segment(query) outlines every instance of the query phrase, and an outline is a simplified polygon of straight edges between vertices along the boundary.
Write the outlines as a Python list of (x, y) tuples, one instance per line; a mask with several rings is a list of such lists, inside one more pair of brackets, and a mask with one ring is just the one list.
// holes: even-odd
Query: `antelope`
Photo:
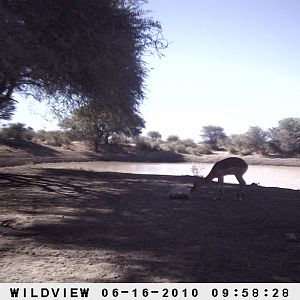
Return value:
[(241, 201), (244, 196), (244, 190), (246, 186), (246, 183), (243, 177), (248, 168), (247, 163), (243, 159), (236, 157), (230, 157), (219, 161), (215, 163), (208, 175), (205, 177), (200, 178), (196, 181), (191, 189), (191, 193), (195, 192), (203, 185), (209, 184), (214, 178), (218, 178), (218, 192), (217, 199), (223, 199), (224, 195), (224, 176), (229, 175), (234, 175), (238, 181), (240, 186), (240, 192), (238, 197)]

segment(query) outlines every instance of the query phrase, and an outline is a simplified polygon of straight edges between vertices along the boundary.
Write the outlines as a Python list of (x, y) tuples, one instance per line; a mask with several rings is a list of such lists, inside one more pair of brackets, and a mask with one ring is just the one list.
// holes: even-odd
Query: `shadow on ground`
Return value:
[(40, 156), (54, 156), (60, 153), (57, 151), (49, 147), (39, 144), (24, 140), (12, 139), (0, 139), (0, 144), (17, 150), (21, 150), (26, 152), (29, 154)]
[[(289, 282), (300, 281), (299, 268), (299, 243), (292, 243), (286, 239), (285, 233), (293, 233), (300, 237), (300, 192), (286, 189), (255, 187), (248, 187), (248, 198), (243, 201), (233, 201), (236, 185), (227, 185), (225, 191), (227, 198), (223, 201), (211, 201), (215, 187), (204, 188), (202, 194), (195, 198), (185, 200), (167, 199), (169, 188), (176, 186), (187, 188), (193, 184), (193, 177), (141, 175), (91, 172), (72, 170), (48, 169), (32, 169), (31, 173), (0, 173), (1, 195), (0, 207), (3, 212), (0, 221), (0, 228), (5, 236), (15, 239), (16, 247), (25, 239), (46, 247), (64, 250), (71, 249), (95, 254), (89, 258), (91, 264), (105, 260), (116, 265), (120, 275), (110, 281), (125, 282), (155, 282), (159, 281), (188, 282), (273, 282), (280, 278)], [(87, 281), (94, 282), (109, 281), (97, 275)], [(101, 250), (110, 253), (109, 258), (103, 258), (96, 253)], [(5, 216), (16, 214), (16, 219), (3, 223)], [(77, 281), (84, 280), (78, 276)]]
[(185, 158), (183, 155), (170, 151), (159, 149), (161, 150), (139, 150), (135, 147), (131, 145), (122, 145), (114, 144), (102, 145), (97, 153), (90, 151), (70, 151), (62, 148), (49, 146), (36, 143), (24, 140), (12, 139), (0, 139), (0, 147), (5, 146), (10, 148), (0, 152), (0, 167), (18, 166), (28, 164), (51, 163), (60, 162), (111, 161), (142, 162), (184, 162)]

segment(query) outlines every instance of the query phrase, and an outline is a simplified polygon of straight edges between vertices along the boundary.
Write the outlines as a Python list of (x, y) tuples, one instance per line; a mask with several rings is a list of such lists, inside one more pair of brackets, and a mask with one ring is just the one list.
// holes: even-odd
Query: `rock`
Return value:
[(285, 235), (288, 241), (293, 242), (298, 242), (299, 241), (297, 237), (294, 233), (285, 233)]
[(8, 219), (6, 220), (5, 220), (0, 223), (0, 227), (12, 227), (12, 226), (14, 222), (14, 220)]
[(189, 199), (190, 195), (190, 191), (188, 189), (182, 188), (173, 188), (169, 191), (168, 196), (168, 198), (173, 199)]

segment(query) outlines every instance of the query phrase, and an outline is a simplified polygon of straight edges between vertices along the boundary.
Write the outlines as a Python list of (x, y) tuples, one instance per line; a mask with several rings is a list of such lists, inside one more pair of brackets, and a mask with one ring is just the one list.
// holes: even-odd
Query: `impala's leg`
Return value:
[(217, 199), (218, 199), (222, 200), (224, 197), (224, 178), (223, 176), (219, 176), (218, 179), (218, 190)]
[(243, 175), (235, 174), (235, 176), (237, 179), (240, 185), (240, 192), (238, 196), (238, 200), (242, 200), (245, 196), (246, 183), (242, 176)]

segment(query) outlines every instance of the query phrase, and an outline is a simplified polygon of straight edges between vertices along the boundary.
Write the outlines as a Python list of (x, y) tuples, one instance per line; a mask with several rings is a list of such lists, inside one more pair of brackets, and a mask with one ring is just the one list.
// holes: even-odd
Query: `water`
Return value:
[[(114, 162), (91, 162), (57, 163), (40, 164), (36, 167), (47, 168), (61, 168), (78, 169), (90, 171), (105, 172), (133, 173), (138, 174), (174, 175), (195, 175), (192, 170), (192, 166), (196, 166), (198, 171), (198, 175), (206, 176), (214, 164), (202, 163), (197, 164), (191, 163), (144, 163), (122, 162)], [(262, 165), (249, 165), (249, 168), (244, 177), (247, 184), (256, 183), (262, 186), (287, 188), (294, 189), (300, 189), (300, 168), (298, 167), (272, 166)], [(225, 182), (230, 183), (237, 183), (236, 177), (230, 175), (225, 177)]]

